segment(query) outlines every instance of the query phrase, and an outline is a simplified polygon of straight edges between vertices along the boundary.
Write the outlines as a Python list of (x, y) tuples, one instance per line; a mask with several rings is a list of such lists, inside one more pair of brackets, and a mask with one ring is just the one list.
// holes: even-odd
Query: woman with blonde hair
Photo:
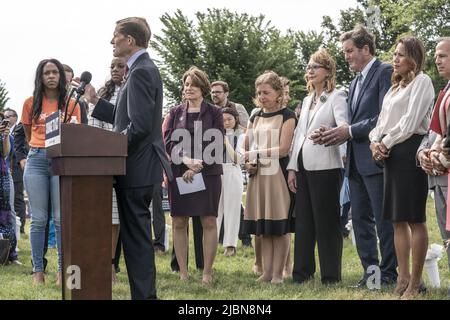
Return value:
[(274, 71), (267, 71), (258, 77), (255, 82), (256, 96), (254, 100), (256, 105), (262, 109), (251, 116), (245, 138), (245, 167), (250, 175), (247, 191), (243, 228), (244, 232), (261, 237), (262, 265), (262, 274), (258, 280), (266, 282), (283, 283), (283, 272), (289, 248), (289, 238), (288, 234), (291, 230), (292, 219), (290, 215), (290, 197), (286, 179), (287, 175), (286, 168), (288, 160), (288, 155), (291, 144), (295, 126), (295, 114), (287, 108), (282, 108), (283, 96), (283, 84), (279, 76)]
[[(416, 163), (416, 153), (424, 136), (428, 130), (434, 97), (434, 90), (431, 79), (422, 72), (425, 56), (425, 49), (420, 40), (414, 37), (403, 37), (397, 42), (393, 59), (394, 71), (392, 77), (392, 86), (384, 98), (381, 112), (376, 127), (370, 132), (369, 136), (371, 143), (370, 147), (374, 161), (384, 164), (384, 198), (382, 211), (384, 219), (392, 221), (394, 225), (394, 239), (399, 273), (394, 293), (404, 299), (410, 299), (426, 289), (421, 282), (421, 277), (428, 244), (428, 237), (426, 223), (426, 202), (428, 191), (427, 177), (425, 173)], [(412, 251), (412, 272), (409, 271), (409, 263), (410, 251)]]
[(345, 92), (335, 88), (336, 84), (336, 63), (329, 53), (324, 49), (320, 49), (312, 55), (307, 66), (305, 77), (309, 94), (304, 100), (294, 139), (292, 151), (288, 167), (289, 172), (288, 181), (290, 190), (296, 193), (296, 201), (295, 212), (296, 216), (293, 278), (295, 283), (302, 283), (313, 278), (315, 271), (315, 246), (317, 242), (322, 283), (326, 284), (335, 283), (341, 281), (341, 266), (343, 243), (343, 238), (340, 223), (340, 191), (342, 180), (342, 172), (343, 164), (338, 145), (328, 147), (314, 143), (312, 139), (326, 127), (334, 127), (343, 125), (348, 123), (348, 111)]

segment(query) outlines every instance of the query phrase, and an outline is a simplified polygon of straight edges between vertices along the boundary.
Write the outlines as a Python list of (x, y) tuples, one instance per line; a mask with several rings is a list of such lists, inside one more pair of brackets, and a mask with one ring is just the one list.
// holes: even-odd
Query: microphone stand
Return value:
[(78, 93), (77, 91), (77, 95), (75, 103), (72, 109), (70, 114), (67, 119), (67, 120), (71, 119), (72, 116), (77, 105), (77, 103), (80, 107), (81, 109), (81, 105), (79, 105), (79, 101), (81, 97), (84, 93), (85, 92), (81, 93)]
[(64, 115), (63, 123), (66, 123), (67, 121), (67, 113), (69, 105), (69, 103), (76, 89), (74, 88), (72, 88), (70, 92), (69, 96), (66, 102), (65, 108)]

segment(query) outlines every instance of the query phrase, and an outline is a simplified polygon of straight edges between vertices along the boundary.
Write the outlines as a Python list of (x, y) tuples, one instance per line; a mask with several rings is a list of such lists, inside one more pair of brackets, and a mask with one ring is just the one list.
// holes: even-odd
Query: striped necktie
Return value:
[(443, 91), (444, 91), (444, 93), (448, 91), (450, 88), (450, 80), (445, 87)]

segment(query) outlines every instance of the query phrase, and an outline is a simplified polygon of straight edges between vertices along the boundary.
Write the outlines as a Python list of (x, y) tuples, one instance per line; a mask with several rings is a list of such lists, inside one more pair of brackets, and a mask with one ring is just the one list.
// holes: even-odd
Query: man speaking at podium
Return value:
[(123, 85), (115, 106), (103, 99), (99, 98), (94, 88), (90, 85), (86, 86), (86, 99), (95, 106), (92, 116), (100, 120), (115, 124), (113, 131), (128, 135), (128, 156), (126, 162), (126, 176), (115, 176), (116, 182), (115, 187), (117, 196), (120, 222), (120, 233), (122, 238), (125, 258), (128, 274), (132, 299), (157, 299), (155, 283), (156, 273), (154, 251), (152, 243), (149, 206), (151, 201), (153, 186), (162, 182), (163, 178), (163, 168), (170, 171), (164, 150), (162, 139), (162, 110), (163, 90), (159, 71), (146, 51), (150, 39), (151, 33), (149, 26), (144, 18), (131, 17), (117, 21), (112, 40), (114, 57), (124, 57), (127, 61), (127, 71)]

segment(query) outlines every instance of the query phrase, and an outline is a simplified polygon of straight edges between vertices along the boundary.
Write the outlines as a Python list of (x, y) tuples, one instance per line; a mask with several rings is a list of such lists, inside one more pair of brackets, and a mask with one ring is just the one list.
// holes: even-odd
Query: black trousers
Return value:
[(128, 275), (132, 300), (143, 300), (156, 299), (156, 272), (154, 248), (153, 249), (151, 226), (151, 217), (149, 207), (152, 198), (153, 190), (153, 186), (138, 188), (126, 188), (124, 189), (116, 188), (117, 201), (118, 205), (120, 222), (120, 233), (123, 247), (123, 251)]
[(21, 223), (21, 228), (20, 230), (23, 234), (24, 230), (26, 221), (26, 207), (24, 199), (24, 185), (23, 181), (16, 181), (18, 182), (14, 182), (14, 207), (16, 214), (20, 219)]
[[(342, 173), (340, 169), (313, 171), (306, 171), (300, 159), (297, 175), (296, 212), (294, 257), (293, 278), (295, 282), (303, 282), (313, 277), (316, 270), (315, 255), (315, 245), (317, 241), (322, 283), (333, 283), (341, 281), (341, 269), (343, 245), (343, 239), (340, 220), (340, 207), (339, 198), (342, 181)], [(299, 158), (303, 158), (300, 153)]]
[(113, 259), (112, 262), (114, 265), (116, 272), (120, 271), (119, 264), (120, 264), (120, 260), (122, 248), (122, 243), (120, 233), (119, 231), (119, 234), (116, 247), (115, 254)]
[[(193, 230), (194, 246), (195, 256), (196, 268), (202, 271), (204, 267), (203, 248), (203, 230), (200, 217), (194, 216), (192, 219)], [(179, 265), (176, 256), (175, 248), (173, 246), (172, 250), (171, 269), (173, 271), (179, 271)], [(189, 235), (189, 228), (188, 233)], [(188, 264), (188, 259), (187, 262)]]
[(241, 208), (240, 225), (238, 238), (241, 240), (243, 245), (246, 246), (251, 246), (252, 244), (252, 239), (250, 234), (244, 232), (242, 226), (243, 226), (244, 216), (244, 208), (242, 204), (241, 203)]
[[(349, 182), (353, 229), (355, 234), (356, 246), (359, 257), (364, 270), (363, 279), (365, 280), (372, 274), (367, 270), (371, 266), (378, 266), (381, 270), (381, 281), (385, 283), (391, 283), (396, 281), (397, 277), (397, 262), (394, 241), (394, 231), (392, 222), (383, 218), (382, 214), (384, 174), (377, 174), (369, 176), (363, 176), (358, 173), (353, 154), (350, 159)], [(379, 251), (378, 248), (378, 238), (379, 240)], [(381, 262), (378, 256), (381, 255)]]
[(165, 218), (162, 203), (163, 196), (162, 191), (162, 185), (154, 185), (153, 191), (152, 202), (152, 220), (154, 235), (154, 247), (165, 251), (169, 248), (165, 248), (164, 244), (165, 234)]

